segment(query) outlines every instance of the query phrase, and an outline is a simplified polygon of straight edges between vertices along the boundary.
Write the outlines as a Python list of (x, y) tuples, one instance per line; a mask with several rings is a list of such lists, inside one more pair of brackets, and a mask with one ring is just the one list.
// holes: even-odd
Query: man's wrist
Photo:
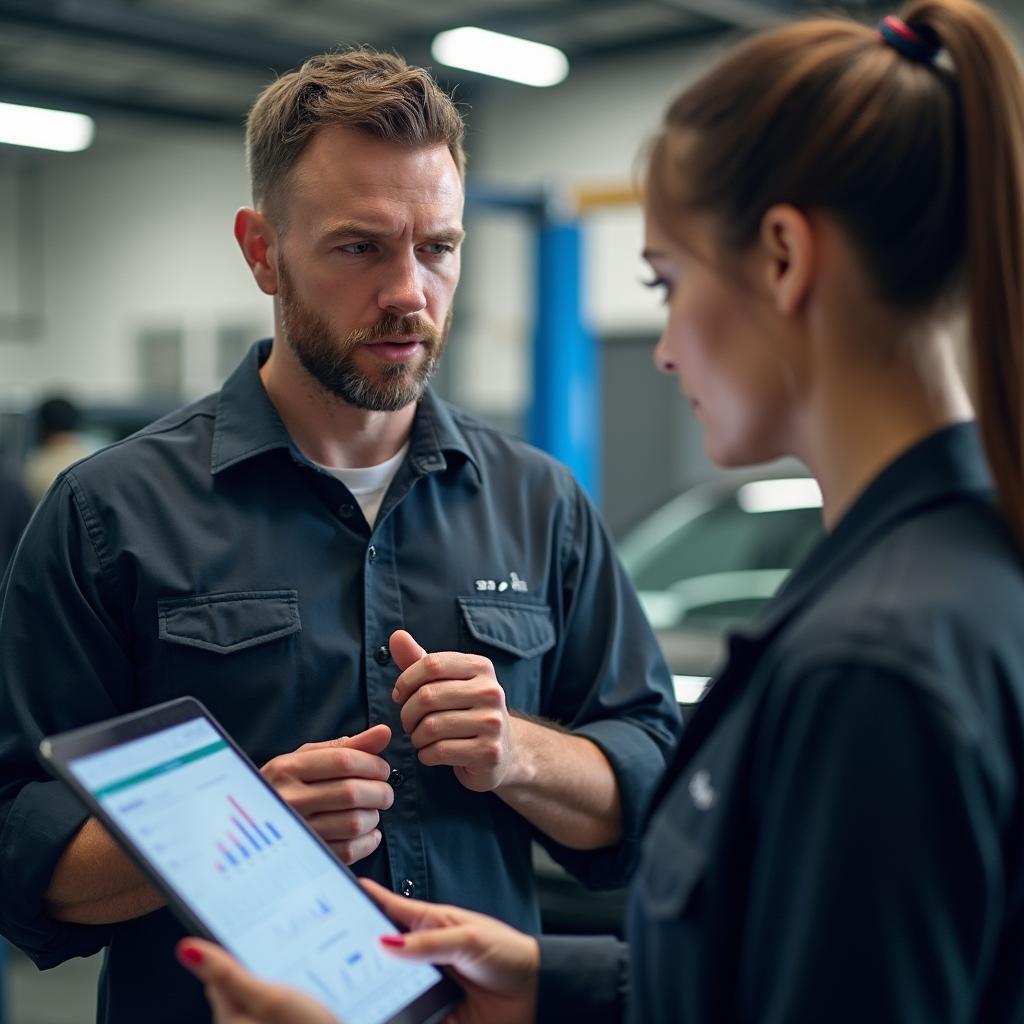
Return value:
[(506, 792), (520, 788), (532, 786), (538, 776), (538, 767), (536, 753), (539, 733), (543, 731), (543, 727), (518, 716), (510, 715), (509, 725), (511, 741), (511, 755), (509, 768), (499, 784), (494, 789), (495, 793)]

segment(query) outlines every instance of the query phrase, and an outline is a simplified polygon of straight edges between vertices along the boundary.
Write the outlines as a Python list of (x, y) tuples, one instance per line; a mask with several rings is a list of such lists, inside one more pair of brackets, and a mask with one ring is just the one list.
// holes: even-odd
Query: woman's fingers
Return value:
[(336, 1018), (323, 1006), (299, 991), (257, 979), (222, 949), (214, 944), (198, 939), (184, 939), (177, 947), (178, 960), (205, 985), (208, 998), (214, 1011), (216, 1024), (337, 1024)]

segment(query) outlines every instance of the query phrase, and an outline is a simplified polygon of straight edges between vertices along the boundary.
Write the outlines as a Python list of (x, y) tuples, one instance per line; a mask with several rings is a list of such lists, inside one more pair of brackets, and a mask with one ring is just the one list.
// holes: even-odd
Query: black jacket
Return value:
[[(688, 723), (658, 799), (631, 896), (628, 1019), (696, 1024), (828, 1022), (832, 1024), (1007, 1024), (1024, 1021), (1024, 571), (992, 503), (991, 486), (975, 427), (960, 425), (939, 432), (899, 458), (877, 478), (753, 626), (732, 637), (728, 665)], [(604, 1020), (623, 1016), (624, 949), (612, 970), (613, 946), (590, 942), (573, 957), (575, 994), (566, 983), (567, 945), (558, 943), (545, 955), (544, 1013), (554, 1020), (568, 998), (580, 1013), (580, 992), (601, 991)], [(589, 984), (581, 962), (589, 954), (604, 980)]]

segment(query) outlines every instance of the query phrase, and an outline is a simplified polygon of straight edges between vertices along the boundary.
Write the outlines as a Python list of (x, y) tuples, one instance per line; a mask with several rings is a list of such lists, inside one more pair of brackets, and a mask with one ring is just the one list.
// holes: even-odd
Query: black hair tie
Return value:
[(878, 30), (882, 41), (907, 58), (925, 64), (933, 64), (942, 48), (937, 40), (928, 38), (920, 32), (910, 27), (898, 16), (888, 15), (879, 23)]

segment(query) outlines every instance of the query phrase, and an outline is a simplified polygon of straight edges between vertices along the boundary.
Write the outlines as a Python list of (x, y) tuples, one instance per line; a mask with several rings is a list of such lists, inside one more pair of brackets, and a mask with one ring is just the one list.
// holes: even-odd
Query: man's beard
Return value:
[[(399, 316), (387, 314), (373, 326), (356, 330), (340, 338), (325, 320), (300, 302), (283, 262), (279, 261), (279, 292), (283, 336), (304, 368), (325, 391), (357, 408), (373, 411), (397, 411), (418, 400), (435, 370), (446, 344), (451, 324), (451, 311), (441, 331), (420, 316)], [(413, 364), (380, 362), (376, 372), (367, 373), (356, 365), (355, 352), (363, 345), (383, 337), (412, 335), (421, 338), (423, 353)]]

